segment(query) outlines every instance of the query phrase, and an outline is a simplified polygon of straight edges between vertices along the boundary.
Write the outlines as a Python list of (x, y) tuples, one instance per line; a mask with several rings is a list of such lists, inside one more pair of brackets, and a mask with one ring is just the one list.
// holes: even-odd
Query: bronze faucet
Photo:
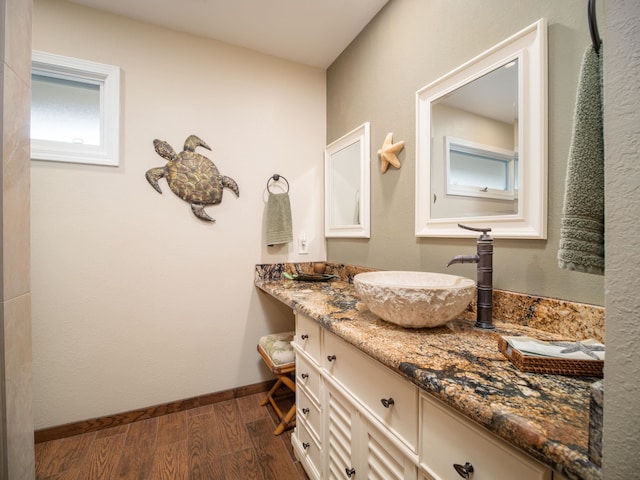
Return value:
[(489, 228), (475, 228), (459, 224), (457, 225), (461, 228), (482, 233), (477, 242), (477, 255), (459, 255), (453, 258), (447, 265), (447, 267), (456, 263), (477, 263), (477, 311), (475, 327), (485, 329), (494, 329), (492, 318), (492, 277), (493, 269), (492, 265), (493, 249), (493, 239), (487, 234), (492, 230)]

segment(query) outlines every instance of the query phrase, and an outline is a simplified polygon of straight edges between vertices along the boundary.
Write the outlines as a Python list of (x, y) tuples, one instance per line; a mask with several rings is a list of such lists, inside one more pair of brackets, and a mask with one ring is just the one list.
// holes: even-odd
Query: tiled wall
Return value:
[(0, 0), (0, 16), (3, 20), (3, 38), (0, 38), (2, 78), (0, 85), (3, 111), (0, 117), (0, 157), (2, 185), (2, 251), (1, 261), (2, 273), (2, 310), (0, 314), (0, 338), (3, 343), (0, 347), (0, 369), (3, 373), (0, 403), (0, 450), (0, 477), (18, 480), (35, 478), (34, 460), (31, 373), (32, 354), (31, 349), (30, 240), (30, 209), (29, 196), (30, 174), (29, 142), (31, 47), (31, 22), (32, 2), (28, 0)]

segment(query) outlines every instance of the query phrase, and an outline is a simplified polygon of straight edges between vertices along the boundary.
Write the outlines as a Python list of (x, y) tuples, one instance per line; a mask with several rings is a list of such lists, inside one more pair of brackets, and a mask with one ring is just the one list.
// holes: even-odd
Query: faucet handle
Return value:
[(482, 228), (472, 227), (461, 224), (458, 224), (459, 227), (465, 229), (472, 231), (480, 232), (486, 235), (488, 231), (489, 233), (491, 230), (492, 229), (488, 227)]

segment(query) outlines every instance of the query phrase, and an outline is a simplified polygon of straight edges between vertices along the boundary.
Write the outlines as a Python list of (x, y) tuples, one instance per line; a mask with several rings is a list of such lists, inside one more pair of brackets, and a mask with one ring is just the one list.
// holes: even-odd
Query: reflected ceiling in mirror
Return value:
[(546, 238), (547, 137), (546, 21), (542, 19), (533, 24), (417, 92), (416, 236), (463, 237), (474, 233), (457, 228), (458, 223), (492, 228), (492, 236), (507, 238)]

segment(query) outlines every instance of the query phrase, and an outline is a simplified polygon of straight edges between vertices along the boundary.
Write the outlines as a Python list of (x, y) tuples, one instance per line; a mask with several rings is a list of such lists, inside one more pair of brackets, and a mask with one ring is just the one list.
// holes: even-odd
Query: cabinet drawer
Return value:
[(303, 385), (307, 391), (316, 403), (320, 404), (320, 390), (321, 376), (316, 366), (315, 367), (309, 359), (302, 354), (296, 354), (296, 385)]
[(295, 316), (295, 321), (296, 325), (295, 332), (294, 343), (315, 362), (318, 363), (320, 356), (320, 334), (321, 328), (319, 324), (308, 316), (296, 311)]
[[(414, 452), (416, 452), (418, 415), (418, 388), (364, 353), (329, 332), (325, 332), (324, 339), (323, 366), (333, 378), (362, 403), (367, 410)], [(383, 401), (387, 402), (387, 406), (383, 405)]]
[(297, 422), (292, 439), (293, 448), (296, 456), (303, 465), (306, 472), (311, 479), (320, 479), (322, 470), (322, 450), (311, 433), (310, 433), (303, 419)]
[(303, 418), (310, 431), (314, 434), (316, 439), (321, 439), (321, 427), (322, 423), (321, 414), (321, 410), (317, 403), (313, 401), (304, 387), (300, 386), (296, 389), (296, 414), (297, 418)]
[(547, 467), (513, 448), (491, 433), (476, 425), (452, 409), (423, 393), (420, 398), (422, 433), (421, 445), (419, 454), (421, 466), (436, 480), (445, 480), (459, 477), (453, 466), (454, 464), (465, 465), (468, 461), (473, 467), (473, 480), (551, 480), (551, 470)]

